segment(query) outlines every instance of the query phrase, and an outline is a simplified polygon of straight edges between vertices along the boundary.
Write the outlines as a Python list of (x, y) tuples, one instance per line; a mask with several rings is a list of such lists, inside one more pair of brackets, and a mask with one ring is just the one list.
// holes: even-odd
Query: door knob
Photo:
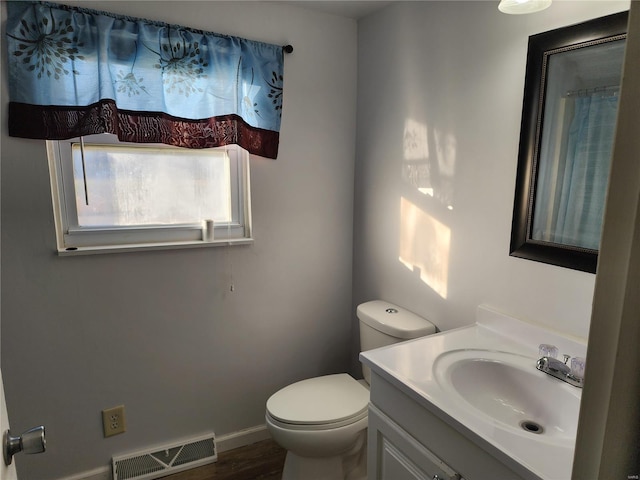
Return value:
[(11, 464), (13, 455), (22, 451), (26, 454), (35, 454), (44, 452), (46, 448), (45, 431), (45, 426), (38, 426), (24, 432), (19, 437), (12, 437), (8, 429), (3, 436), (3, 452), (4, 462), (7, 466)]

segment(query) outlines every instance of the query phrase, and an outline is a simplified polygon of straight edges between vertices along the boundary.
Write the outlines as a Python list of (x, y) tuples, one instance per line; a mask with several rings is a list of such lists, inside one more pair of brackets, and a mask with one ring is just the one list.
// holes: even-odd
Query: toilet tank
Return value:
[[(360, 334), (360, 342), (361, 352), (411, 339), (433, 334), (437, 331), (435, 325), (429, 321), (403, 308), (381, 300), (375, 300), (360, 304), (357, 308), (357, 315), (359, 320)], [(363, 365), (363, 372), (365, 380), (370, 384), (370, 369)]]

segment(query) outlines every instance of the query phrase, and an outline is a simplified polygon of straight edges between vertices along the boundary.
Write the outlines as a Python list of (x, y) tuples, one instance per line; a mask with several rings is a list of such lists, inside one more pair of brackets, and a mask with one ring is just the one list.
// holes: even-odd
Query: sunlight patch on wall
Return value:
[(449, 210), (453, 210), (453, 182), (455, 173), (455, 169), (457, 148), (457, 142), (454, 135), (435, 129), (434, 132), (436, 154), (438, 169), (438, 198)]
[[(416, 189), (422, 194), (436, 199), (450, 210), (453, 210), (453, 177), (455, 172), (456, 150), (456, 140), (453, 135), (447, 134), (438, 129), (429, 129), (427, 125), (412, 119), (406, 119), (403, 134), (403, 151), (402, 178), (405, 183)], [(430, 151), (430, 137), (432, 141), (432, 151)]]
[(404, 159), (408, 161), (413, 161), (428, 160), (429, 156), (428, 131), (426, 125), (411, 119), (407, 119), (405, 122), (405, 126), (403, 138), (403, 145)]
[(448, 275), (451, 229), (419, 208), (402, 196), (400, 208), (401, 209), (400, 242), (399, 259), (409, 270), (418, 274), (420, 279), (443, 298), (447, 299)]
[(431, 182), (431, 175), (429, 157), (428, 131), (427, 126), (411, 119), (406, 119), (403, 137), (403, 152), (402, 177), (403, 181), (415, 188), (421, 193), (433, 197), (434, 191)]

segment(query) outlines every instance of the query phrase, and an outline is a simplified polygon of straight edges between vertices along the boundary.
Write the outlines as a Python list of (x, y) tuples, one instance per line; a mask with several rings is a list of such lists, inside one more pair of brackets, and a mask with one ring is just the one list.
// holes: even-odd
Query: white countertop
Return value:
[(539, 344), (548, 343), (557, 345), (560, 354), (585, 357), (586, 353), (586, 342), (581, 339), (567, 337), (540, 326), (520, 321), (485, 306), (479, 306), (476, 324), (361, 353), (360, 358), (362, 362), (424, 407), (504, 463), (518, 471), (527, 473), (526, 477), (545, 480), (569, 480), (571, 476), (575, 439), (571, 433), (564, 437), (532, 434), (523, 430), (513, 428), (478, 412), (468, 402), (474, 403), (472, 399), (462, 400), (443, 388), (442, 379), (438, 379), (433, 367), (447, 352), (480, 350), (511, 353), (517, 355), (526, 366), (530, 362), (532, 374), (548, 378), (550, 388), (564, 389), (563, 394), (577, 397), (576, 409), (582, 390), (535, 370)]

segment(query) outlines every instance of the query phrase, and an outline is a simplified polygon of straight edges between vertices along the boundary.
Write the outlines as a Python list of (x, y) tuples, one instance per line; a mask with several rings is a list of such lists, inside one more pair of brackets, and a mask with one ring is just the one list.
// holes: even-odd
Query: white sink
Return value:
[(539, 480), (570, 479), (582, 390), (537, 370), (538, 345), (544, 343), (556, 344), (560, 353), (581, 357), (586, 356), (586, 341), (560, 335), (555, 332), (504, 314), (485, 306), (480, 306), (475, 324), (429, 336), (362, 353), (360, 358), (377, 375), (393, 384), (430, 413), (443, 420), (446, 424), (516, 472), (523, 478)]
[(498, 427), (530, 435), (533, 440), (548, 441), (552, 439), (575, 441), (580, 403), (579, 389), (541, 372), (535, 368), (536, 359), (508, 352), (478, 349), (460, 349), (441, 353), (432, 365), (434, 376), (441, 388), (463, 407), (472, 410), (486, 421), (497, 423)]

